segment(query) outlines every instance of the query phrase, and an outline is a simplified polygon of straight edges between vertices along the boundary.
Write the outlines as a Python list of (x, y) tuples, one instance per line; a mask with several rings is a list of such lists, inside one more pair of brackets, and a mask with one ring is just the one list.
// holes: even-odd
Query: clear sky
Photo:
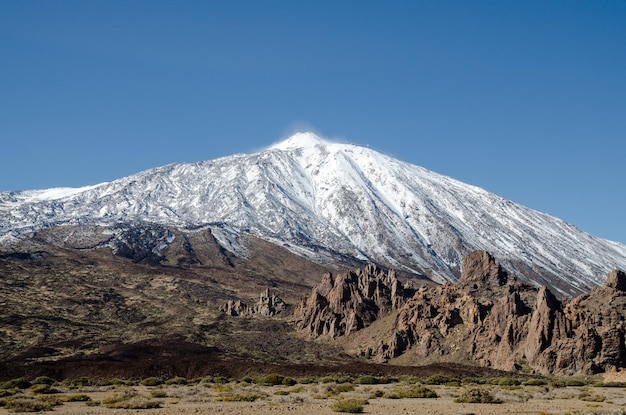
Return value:
[(503, 1), (368, 1), (364, 0), (300, 1), (179, 1), (141, 0), (37, 1), (0, 1), (0, 191), (96, 184), (169, 163), (206, 160), (235, 153), (256, 151), (298, 130), (310, 129), (324, 136), (369, 146), (401, 159), (484, 188), (519, 203), (560, 217), (595, 235), (626, 243), (626, 1)]

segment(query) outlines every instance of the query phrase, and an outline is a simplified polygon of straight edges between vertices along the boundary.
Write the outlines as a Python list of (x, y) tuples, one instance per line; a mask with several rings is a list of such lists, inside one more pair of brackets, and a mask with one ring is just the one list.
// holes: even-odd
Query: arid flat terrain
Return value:
[[(383, 381), (390, 383), (362, 384), (374, 378), (336, 378), (302, 379), (300, 384), (289, 378), (280, 385), (264, 385), (258, 378), (233, 381), (217, 378), (207, 378), (191, 382), (178, 378), (152, 386), (146, 386), (152, 378), (139, 382), (118, 381), (108, 385), (83, 385), (80, 381), (56, 383), (51, 385), (35, 384), (25, 388), (2, 389), (13, 395), (0, 398), (0, 414), (40, 410), (44, 413), (88, 415), (129, 413), (154, 414), (211, 414), (222, 413), (248, 415), (283, 414), (332, 414), (356, 408), (356, 412), (376, 414), (562, 414), (626, 414), (626, 384), (610, 383), (601, 384), (578, 380), (547, 381), (539, 378), (522, 382), (511, 378), (455, 381), (437, 385), (424, 384), (408, 377)], [(471, 403), (473, 397), (494, 403)]]

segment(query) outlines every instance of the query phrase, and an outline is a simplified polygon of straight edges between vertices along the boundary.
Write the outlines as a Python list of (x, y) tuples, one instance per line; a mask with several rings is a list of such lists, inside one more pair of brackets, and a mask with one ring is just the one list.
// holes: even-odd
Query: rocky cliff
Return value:
[(546, 287), (537, 289), (521, 282), (501, 267), (490, 254), (484, 251), (475, 251), (464, 258), (463, 272), (458, 283), (438, 286), (424, 286), (415, 291), (404, 290), (392, 271), (384, 272), (372, 266), (337, 276), (325, 275), (322, 282), (296, 310), (299, 329), (316, 336), (347, 337), (360, 330), (365, 330), (376, 320), (391, 314), (396, 315), (391, 326), (376, 334), (377, 343), (361, 346), (360, 353), (384, 361), (448, 361), (467, 362), (503, 370), (530, 369), (539, 373), (573, 374), (578, 373), (595, 373), (626, 367), (626, 349), (624, 344), (626, 313), (626, 274), (621, 271), (611, 271), (605, 284), (570, 301), (561, 301)]

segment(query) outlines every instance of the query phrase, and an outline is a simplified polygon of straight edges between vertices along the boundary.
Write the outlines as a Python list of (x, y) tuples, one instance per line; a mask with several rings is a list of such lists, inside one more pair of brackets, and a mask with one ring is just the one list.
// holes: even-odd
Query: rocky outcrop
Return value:
[(299, 317), (298, 328), (316, 336), (328, 335), (332, 337), (346, 335), (369, 326), (372, 322), (391, 311), (399, 308), (405, 302), (404, 289), (393, 271), (385, 271), (374, 265), (369, 265), (364, 268), (351, 271), (339, 275), (327, 274), (322, 277), (322, 281), (317, 287), (313, 288), (311, 295), (298, 306), (295, 313)]
[[(626, 332), (626, 272), (614, 271), (609, 274), (606, 284), (570, 301), (561, 301), (546, 287), (537, 288), (518, 282), (515, 275), (507, 273), (486, 251), (476, 251), (465, 257), (462, 275), (457, 284), (422, 287), (409, 298), (402, 291), (390, 289), (396, 282), (385, 273), (375, 272), (373, 266), (338, 277), (326, 275), (310, 297), (299, 306), (299, 328), (314, 335), (344, 336), (366, 328), (376, 320), (392, 312), (396, 314), (393, 322), (376, 345), (363, 345), (368, 349), (363, 354), (385, 361), (408, 356), (414, 361), (444, 361), (471, 362), (484, 366), (504, 370), (528, 369), (545, 374), (597, 373), (626, 367), (626, 351), (624, 339)], [(362, 287), (376, 287), (366, 291)]]
[(250, 317), (256, 315), (269, 317), (274, 316), (283, 312), (287, 309), (288, 305), (279, 297), (274, 294), (271, 294), (268, 287), (260, 296), (257, 302), (251, 305), (248, 305), (241, 300), (229, 300), (219, 309), (223, 312), (229, 315), (234, 316)]

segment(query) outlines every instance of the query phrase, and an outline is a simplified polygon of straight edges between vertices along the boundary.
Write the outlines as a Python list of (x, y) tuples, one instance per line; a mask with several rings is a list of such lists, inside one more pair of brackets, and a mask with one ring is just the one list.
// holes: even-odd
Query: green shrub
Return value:
[(11, 390), (0, 389), (0, 398), (2, 398), (12, 396), (15, 394), (15, 391)]
[(221, 376), (218, 376), (213, 378), (213, 383), (218, 384), (225, 384), (230, 383), (229, 379), (226, 378)]
[(355, 413), (362, 413), (364, 410), (364, 406), (368, 403), (367, 400), (356, 398), (345, 399), (337, 400), (335, 404), (332, 407), (333, 412)]
[(263, 399), (267, 396), (256, 393), (246, 392), (247, 393), (231, 394), (227, 394), (221, 395), (215, 398), (216, 401), (229, 402), (253, 402), (259, 399)]
[(183, 377), (173, 377), (175, 378), (168, 379), (166, 382), (167, 385), (174, 385), (172, 384), (179, 385), (186, 385), (187, 383), (187, 379)]
[(264, 386), (269, 386), (282, 385), (285, 379), (286, 378), (282, 375), (278, 374), (273, 373), (275, 374), (270, 374), (263, 377), (256, 378), (254, 381), (256, 384)]
[(566, 387), (567, 386), (578, 387), (585, 386), (586, 384), (586, 382), (580, 380), (574, 379), (569, 379), (564, 382)]
[(354, 385), (350, 383), (341, 383), (343, 384), (338, 384), (330, 388), (333, 392), (338, 393), (336, 394), (347, 392), (354, 391)]
[(290, 392), (285, 390), (279, 390), (273, 393), (275, 394), (273, 395), (284, 396), (290, 395)]
[(378, 384), (378, 378), (374, 376), (370, 375), (364, 375), (359, 377), (354, 380), (354, 383), (358, 384), (369, 385), (373, 385)]
[(31, 391), (36, 394), (50, 394), (59, 393), (59, 391), (53, 388), (51, 388), (51, 386), (47, 384), (36, 384), (30, 387)]
[(156, 398), (165, 398), (167, 397), (167, 393), (165, 391), (159, 390), (155, 390), (150, 393), (151, 397)]
[(423, 383), (429, 385), (441, 385), (445, 384), (449, 382), (458, 381), (458, 379), (449, 377), (439, 374), (428, 377), (429, 378), (423, 379)]
[(303, 378), (298, 378), (297, 381), (300, 384), (311, 384), (315, 382), (316, 381), (312, 378), (305, 377)]
[(26, 389), (30, 387), (31, 383), (28, 381), (22, 378), (16, 378), (18, 379), (14, 379), (4, 382), (0, 385), (0, 389)]
[(414, 385), (409, 387), (401, 388), (394, 389), (394, 391), (398, 396), (398, 397), (402, 399), (407, 398), (436, 398), (438, 397), (435, 391), (424, 386), (418, 386)]
[(55, 379), (45, 376), (41, 376), (36, 378), (31, 382), (33, 385), (45, 384), (46, 385), (52, 385), (56, 383), (57, 382)]
[(604, 395), (596, 394), (591, 394), (587, 392), (581, 392), (583, 393), (579, 394), (579, 399), (583, 401), (592, 402), (603, 402), (607, 399)]
[(163, 382), (161, 378), (157, 377), (150, 377), (143, 379), (141, 382), (142, 385), (147, 386), (157, 386), (163, 384)]
[(489, 403), (498, 404), (503, 402), (495, 397), (487, 390), (482, 388), (475, 387), (464, 390), (463, 392), (454, 402), (461, 403)]
[(521, 382), (519, 379), (511, 378), (492, 378), (489, 383), (494, 385), (505, 386), (516, 386), (521, 384)]
[(46, 395), (42, 395), (37, 398), (37, 400), (43, 401), (51, 406), (60, 406), (62, 405), (67, 401), (61, 397), (57, 396)]
[(93, 386), (94, 384), (92, 380), (88, 378), (84, 377), (80, 377), (82, 378), (75, 379), (69, 380), (71, 379), (66, 379), (61, 383), (71, 389), (74, 389), (87, 386)]
[(546, 380), (542, 379), (530, 378), (525, 381), (525, 385), (530, 386), (542, 386), (547, 385), (548, 382)]
[(297, 384), (297, 381), (294, 379), (290, 377), (285, 377), (283, 380), (282, 385), (287, 386), (293, 386)]
[(469, 378), (464, 378), (462, 379), (462, 383), (463, 385), (474, 384), (484, 384), (486, 383), (486, 379), (482, 378), (472, 377), (467, 377)]
[(618, 387), (623, 388), (621, 387), (626, 387), (626, 383), (624, 382), (620, 382), (613, 381), (609, 382), (597, 382), (593, 383), (593, 386), (596, 387)]
[(52, 411), (52, 406), (48, 403), (40, 400), (30, 399), (9, 399), (5, 404), (5, 408), (11, 412), (35, 412)]

